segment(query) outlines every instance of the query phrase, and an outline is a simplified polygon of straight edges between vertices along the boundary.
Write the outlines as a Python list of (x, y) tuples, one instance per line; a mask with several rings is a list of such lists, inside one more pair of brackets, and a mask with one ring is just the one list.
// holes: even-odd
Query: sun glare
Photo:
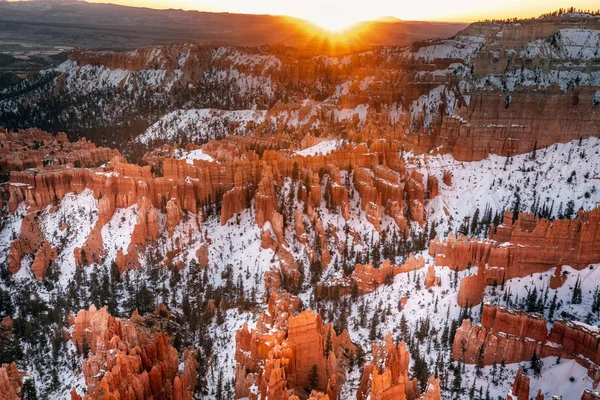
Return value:
[(309, 18), (308, 17), (309, 21), (321, 28), (332, 33), (342, 33), (363, 20), (359, 18), (354, 18), (343, 15), (320, 15), (318, 16), (313, 16)]

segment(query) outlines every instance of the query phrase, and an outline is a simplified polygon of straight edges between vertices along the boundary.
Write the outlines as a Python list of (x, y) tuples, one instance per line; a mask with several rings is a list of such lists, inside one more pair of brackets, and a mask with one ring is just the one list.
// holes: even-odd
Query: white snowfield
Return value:
[[(452, 229), (456, 230), (465, 217), (471, 216), (478, 207), (482, 214), (487, 204), (495, 211), (512, 209), (515, 198), (515, 193), (519, 193), (523, 211), (530, 211), (534, 201), (538, 202), (540, 209), (544, 204), (549, 208), (553, 206), (553, 215), (556, 216), (560, 210), (564, 211), (569, 201), (573, 201), (575, 212), (580, 208), (590, 209), (600, 203), (600, 138), (591, 138), (582, 140), (580, 146), (578, 140), (563, 144), (556, 144), (536, 150), (535, 159), (532, 153), (523, 154), (509, 158), (493, 155), (481, 161), (467, 162), (456, 161), (451, 155), (420, 156), (411, 162), (420, 164), (419, 171), (424, 174), (436, 176), (440, 183), (440, 196), (428, 203), (427, 210), (430, 221), (441, 221), (444, 226), (447, 220), (444, 210), (448, 211), (453, 218)], [(453, 173), (452, 186), (446, 186), (442, 181), (444, 171), (449, 171)], [(440, 225), (438, 232), (444, 232)], [(411, 155), (404, 155), (409, 159)]]
[(326, 140), (317, 144), (302, 150), (296, 151), (294, 154), (298, 156), (308, 157), (309, 156), (325, 155), (331, 153), (340, 148), (341, 148), (344, 143), (344, 140)]
[(154, 140), (173, 141), (171, 140), (179, 139), (182, 134), (186, 135), (188, 140), (196, 142), (203, 142), (232, 134), (241, 135), (248, 134), (247, 127), (249, 123), (255, 126), (263, 122), (265, 118), (266, 111), (260, 110), (233, 110), (233, 111), (213, 109), (192, 109), (188, 110), (180, 110), (174, 111), (166, 115), (150, 127), (136, 139), (139, 141), (146, 144)]
[(180, 159), (185, 159), (188, 164), (193, 165), (193, 160), (201, 160), (210, 162), (214, 162), (214, 159), (210, 156), (204, 153), (202, 149), (198, 149), (190, 151), (185, 151), (179, 148), (174, 152), (173, 157)]
[(528, 43), (526, 48), (519, 53), (523, 57), (533, 58), (536, 57), (557, 59), (590, 60), (600, 57), (600, 31), (588, 29), (561, 29), (556, 33), (552, 39), (541, 39)]
[(430, 41), (431, 44), (428, 44), (418, 49), (414, 56), (417, 60), (422, 59), (428, 63), (437, 59), (461, 59), (468, 63), (470, 61), (470, 57), (478, 51), (484, 45), (486, 41), (483, 36), (459, 36), (454, 39), (447, 39), (439, 41)]

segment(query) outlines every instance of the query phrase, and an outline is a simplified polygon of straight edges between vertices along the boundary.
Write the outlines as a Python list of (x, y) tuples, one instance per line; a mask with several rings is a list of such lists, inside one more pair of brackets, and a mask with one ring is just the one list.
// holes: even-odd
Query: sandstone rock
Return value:
[(46, 275), (47, 270), (52, 262), (56, 259), (57, 255), (56, 249), (52, 248), (47, 240), (46, 240), (40, 249), (36, 253), (34, 261), (31, 268), (37, 280), (41, 282)]
[[(600, 253), (597, 245), (600, 241), (600, 207), (589, 211), (580, 211), (576, 220), (559, 220), (551, 221), (538, 219), (531, 214), (521, 213), (516, 221), (512, 223), (512, 212), (507, 212), (504, 217), (504, 223), (491, 231), (489, 240), (469, 240), (462, 236), (456, 238), (451, 233), (446, 243), (441, 243), (437, 237), (430, 244), (429, 254), (435, 258), (436, 265), (448, 266), (453, 269), (463, 270), (472, 265), (478, 267), (477, 275), (462, 279), (458, 299), (462, 307), (480, 304), (485, 285), (500, 284), (508, 279), (524, 277), (534, 273), (545, 272), (552, 268), (565, 264), (581, 269), (600, 260)], [(554, 285), (558, 285), (561, 278), (557, 276), (552, 279)]]
[(523, 373), (521, 369), (519, 369), (516, 374), (512, 389), (507, 398), (507, 400), (529, 400), (530, 384), (530, 379)]
[[(347, 362), (345, 354), (353, 354), (356, 350), (355, 346), (351, 343), (347, 331), (338, 338), (331, 325), (325, 325), (319, 316), (309, 309), (295, 317), (291, 316), (299, 305), (298, 299), (284, 292), (273, 291), (269, 300), (268, 313), (263, 313), (258, 319), (255, 330), (249, 331), (246, 325), (236, 333), (236, 397), (254, 397), (249, 390), (252, 385), (257, 385), (260, 395), (272, 398), (287, 398), (296, 387), (302, 388), (308, 386), (310, 371), (316, 364), (319, 376), (318, 389), (325, 395), (335, 399), (339, 395), (340, 383), (345, 377), (342, 366)], [(331, 336), (332, 348), (327, 359), (324, 354), (327, 336)]]
[[(404, 342), (396, 346), (390, 333), (386, 337), (381, 347), (374, 343), (372, 352), (374, 359), (372, 364), (365, 366), (357, 394), (357, 400), (371, 399), (376, 400), (389, 400), (413, 398), (419, 397), (419, 392), (416, 379), (410, 381), (408, 378), (408, 369), (410, 360), (410, 356)], [(439, 382), (430, 377), (431, 388), (428, 385), (427, 396), (422, 398), (440, 399), (436, 395), (436, 390), (439, 395)]]
[(25, 375), (25, 373), (19, 371), (15, 363), (14, 362), (10, 364), (2, 364), (0, 367), (0, 397), (4, 400), (17, 400), (21, 399), (21, 389), (23, 385), (22, 379)]
[(172, 199), (167, 202), (166, 208), (167, 216), (167, 228), (169, 233), (169, 237), (173, 237), (175, 227), (180, 223), (181, 219), (181, 209), (175, 200), (176, 199)]
[(425, 281), (425, 288), (428, 289), (431, 287), (440, 285), (439, 284), (439, 277), (435, 275), (435, 271), (434, 266), (430, 265), (427, 270)]
[[(89, 310), (81, 310), (75, 319), (72, 340), (80, 353), (89, 348), (89, 355), (83, 362), (83, 372), (87, 387), (85, 399), (114, 398), (157, 398), (191, 400), (195, 384), (195, 370), (197, 365), (191, 353), (184, 354), (184, 372), (179, 376), (177, 351), (169, 345), (167, 337), (158, 331), (153, 337), (130, 321), (117, 319), (109, 315), (104, 308), (98, 311), (92, 304)], [(72, 398), (79, 398), (77, 392), (72, 392)]]

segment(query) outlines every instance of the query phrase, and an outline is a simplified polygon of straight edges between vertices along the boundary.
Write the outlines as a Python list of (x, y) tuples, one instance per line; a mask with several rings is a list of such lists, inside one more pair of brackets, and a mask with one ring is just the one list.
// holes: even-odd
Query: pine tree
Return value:
[(549, 308), (548, 319), (551, 322), (553, 322), (554, 318), (554, 314), (556, 310), (557, 304), (557, 293), (555, 292), (553, 297)]
[(470, 232), (474, 235), (479, 233), (478, 225), (479, 227), (479, 217), (480, 211), (478, 207), (475, 211), (471, 221)]
[(30, 376), (30, 378), (24, 381), (22, 389), (22, 400), (37, 400), (37, 393), (36, 389), (35, 384), (32, 378)]
[(485, 346), (481, 345), (478, 351), (477, 357), (476, 368), (476, 375), (481, 378), (482, 374), (481, 370), (484, 366), (484, 347)]
[(534, 351), (530, 360), (530, 367), (534, 373), (535, 377), (540, 377), (541, 375), (541, 369), (543, 365), (543, 361), (537, 357), (537, 352), (534, 348)]
[(317, 389), (319, 384), (319, 380), (318, 369), (316, 364), (313, 364), (311, 368), (310, 374), (309, 377), (309, 386), (308, 390), (309, 392), (313, 390), (313, 389)]
[(223, 391), (223, 375), (222, 371), (219, 371), (216, 390), (216, 400), (223, 400), (225, 399)]
[(326, 359), (328, 358), (333, 346), (332, 341), (332, 339), (331, 326), (328, 331), (324, 352), (324, 355)]
[(369, 335), (369, 340), (373, 341), (376, 340), (377, 336), (377, 328), (378, 322), (379, 320), (377, 311), (376, 311), (371, 322), (370, 330)]
[(458, 394), (462, 392), (462, 377), (460, 365), (454, 369), (454, 377), (452, 385), (452, 391)]
[(571, 300), (572, 304), (581, 304), (582, 302), (582, 297), (581, 284), (580, 277), (578, 277), (572, 292), (572, 296)]

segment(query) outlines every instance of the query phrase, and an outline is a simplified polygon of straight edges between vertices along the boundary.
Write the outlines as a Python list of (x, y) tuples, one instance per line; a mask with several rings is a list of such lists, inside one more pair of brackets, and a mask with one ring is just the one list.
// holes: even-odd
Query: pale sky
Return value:
[(327, 26), (341, 26), (364, 20), (374, 19), (383, 16), (392, 16), (406, 20), (460, 21), (469, 22), (489, 18), (531, 17), (563, 7), (573, 7), (594, 10), (600, 8), (598, 0), (478, 0), (412, 0), (408, 1), (396, 0), (113, 0), (87, 0), (95, 2), (109, 2), (128, 5), (156, 8), (178, 8), (190, 10), (221, 11), (240, 13), (288, 15), (305, 19)]

